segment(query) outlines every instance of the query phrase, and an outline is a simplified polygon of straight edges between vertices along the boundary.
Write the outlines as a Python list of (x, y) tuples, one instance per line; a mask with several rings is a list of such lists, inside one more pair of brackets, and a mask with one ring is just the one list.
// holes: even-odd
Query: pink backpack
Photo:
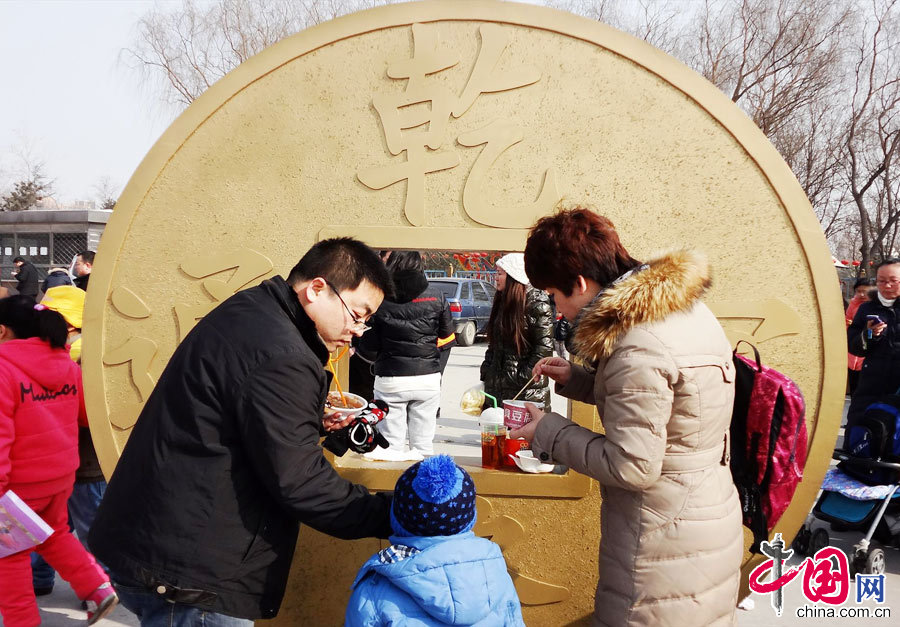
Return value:
[(754, 536), (751, 552), (758, 554), (761, 541), (768, 539), (768, 533), (776, 524), (788, 506), (802, 477), (807, 455), (807, 434), (804, 399), (796, 384), (784, 374), (762, 365), (758, 349), (745, 341), (753, 349), (755, 361), (738, 354), (736, 347), (733, 358), (736, 370), (735, 398), (731, 423), (731, 470), (741, 501), (744, 525), (752, 531)]

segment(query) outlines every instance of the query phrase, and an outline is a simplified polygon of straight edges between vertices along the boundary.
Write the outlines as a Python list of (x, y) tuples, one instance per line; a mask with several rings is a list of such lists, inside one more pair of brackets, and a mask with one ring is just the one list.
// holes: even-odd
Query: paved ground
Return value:
[[(460, 457), (480, 460), (480, 433), (476, 418), (463, 414), (459, 408), (459, 400), (464, 390), (478, 382), (479, 369), (485, 349), (484, 343), (469, 347), (455, 347), (445, 373), (442, 390), (441, 416), (438, 421), (435, 450)], [(831, 618), (819, 616), (798, 616), (798, 608), (802, 613), (807, 603), (803, 600), (801, 575), (785, 589), (783, 616), (776, 617), (769, 596), (750, 595), (756, 606), (751, 610), (739, 610), (738, 615), (738, 627), (786, 627), (811, 624), (810, 619), (824, 626), (900, 625), (900, 550), (886, 548), (887, 574), (885, 584), (885, 602), (880, 608), (890, 608), (891, 616), (886, 618)], [(39, 598), (43, 624), (48, 627), (70, 627), (84, 624), (85, 614), (80, 608), (80, 603), (66, 583), (58, 579), (53, 595)], [(128, 626), (138, 625), (137, 619), (124, 608), (118, 607), (109, 618), (97, 624)], [(830, 533), (831, 544), (846, 551), (863, 536), (860, 532)], [(871, 599), (858, 606), (855, 602), (855, 589), (851, 589), (851, 598), (844, 608), (868, 608), (873, 613), (877, 605)], [(565, 400), (554, 395), (552, 405), (557, 412), (565, 409)], [(825, 523), (814, 521), (812, 527), (829, 529)], [(790, 564), (801, 561), (795, 557)]]
[[(81, 602), (76, 596), (67, 583), (58, 577), (52, 594), (37, 599), (41, 615), (41, 625), (45, 627), (69, 627), (82, 626), (86, 624), (86, 612), (81, 609)], [(137, 617), (122, 607), (118, 605), (108, 617), (95, 624), (104, 627), (125, 626), (139, 626)], [(0, 625), (4, 624), (0, 618)]]

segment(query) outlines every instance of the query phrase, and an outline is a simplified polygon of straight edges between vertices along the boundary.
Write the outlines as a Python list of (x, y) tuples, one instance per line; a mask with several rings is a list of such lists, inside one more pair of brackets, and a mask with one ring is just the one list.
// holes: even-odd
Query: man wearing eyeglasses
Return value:
[(900, 383), (900, 297), (900, 258), (887, 258), (877, 266), (876, 275), (877, 292), (874, 298), (860, 305), (848, 330), (848, 341), (849, 353), (866, 358), (848, 410), (848, 423), (845, 433), (850, 435), (850, 428), (859, 421), (867, 407), (884, 395), (897, 393)]
[(252, 625), (252, 619), (275, 617), (281, 603), (301, 523), (338, 538), (389, 537), (389, 498), (343, 480), (324, 457), (319, 441), (324, 432), (345, 426), (337, 417), (322, 417), (331, 375), (324, 369), (330, 352), (345, 346), (367, 329), (366, 323), (391, 291), (391, 281), (378, 255), (356, 239), (342, 238), (317, 242), (285, 278), (276, 277), (230, 297), (200, 321), (176, 349), (139, 417), (110, 482), (88, 540), (96, 556), (108, 566), (122, 603), (140, 617), (142, 625)]

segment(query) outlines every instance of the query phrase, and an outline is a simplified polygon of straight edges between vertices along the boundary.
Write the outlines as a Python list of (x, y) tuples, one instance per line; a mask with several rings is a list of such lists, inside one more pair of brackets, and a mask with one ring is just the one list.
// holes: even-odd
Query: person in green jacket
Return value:
[[(524, 269), (524, 257), (522, 253), (509, 253), (497, 261), (496, 292), (487, 328), (488, 346), (480, 371), (480, 379), (484, 382), (485, 392), (499, 400), (512, 399), (532, 376), (532, 368), (541, 358), (552, 356), (554, 320), (549, 298), (545, 292), (532, 288)], [(531, 385), (519, 396), (519, 400), (542, 403), (549, 409), (550, 395), (548, 381), (545, 377)], [(485, 407), (492, 406), (492, 401), (486, 400)]]

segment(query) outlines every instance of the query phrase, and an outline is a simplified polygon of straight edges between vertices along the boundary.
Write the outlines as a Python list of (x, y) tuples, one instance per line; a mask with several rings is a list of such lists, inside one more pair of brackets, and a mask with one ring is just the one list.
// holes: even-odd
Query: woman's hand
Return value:
[(512, 439), (524, 438), (527, 442), (531, 443), (534, 437), (538, 424), (546, 414), (539, 408), (530, 402), (526, 402), (525, 407), (531, 416), (532, 420), (519, 429), (509, 430), (508, 437)]
[(541, 375), (545, 375), (555, 382), (563, 386), (567, 385), (571, 377), (572, 367), (570, 362), (560, 357), (545, 357), (538, 361), (533, 368), (533, 377), (538, 380)]

